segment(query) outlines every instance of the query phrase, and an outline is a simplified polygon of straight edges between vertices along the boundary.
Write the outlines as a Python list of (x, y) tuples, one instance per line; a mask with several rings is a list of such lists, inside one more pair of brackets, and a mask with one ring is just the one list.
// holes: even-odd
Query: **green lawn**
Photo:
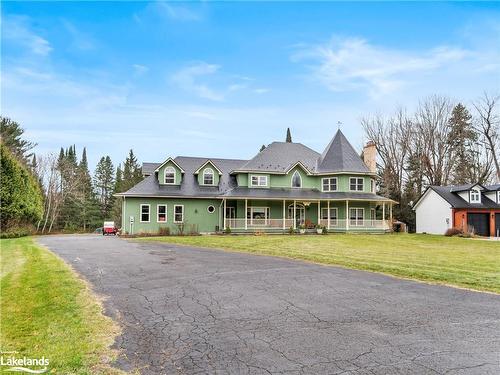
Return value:
[(211, 248), (215, 248), (298, 259), (325, 264), (338, 265), (349, 268), (379, 272), (392, 275), (431, 282), (500, 293), (500, 242), (431, 235), (405, 234), (377, 235), (333, 234), (328, 236), (316, 235), (300, 235), (286, 236), (278, 235), (256, 236), (222, 236), (160, 237), (140, 239), (142, 241), (157, 241)]
[(109, 362), (118, 354), (109, 348), (119, 331), (113, 321), (102, 314), (102, 306), (83, 281), (77, 277), (70, 267), (52, 253), (34, 243), (31, 238), (0, 240), (1, 290), (0, 289), (1, 327), (0, 348), (3, 352), (10, 351), (17, 351), (16, 358), (28, 357), (33, 358), (44, 356), (50, 360), (49, 367), (51, 373), (66, 374), (116, 374), (120, 372), (110, 367)]

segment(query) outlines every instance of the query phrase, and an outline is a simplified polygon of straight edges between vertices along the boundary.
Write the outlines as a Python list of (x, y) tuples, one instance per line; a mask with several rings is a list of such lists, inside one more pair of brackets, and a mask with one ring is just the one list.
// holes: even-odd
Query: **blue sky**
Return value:
[(286, 127), (291, 127), (293, 139), (321, 152), (336, 131), (338, 121), (343, 122), (342, 129), (355, 147), (360, 149), (365, 140), (360, 124), (361, 117), (376, 113), (389, 114), (402, 105), (412, 110), (422, 98), (432, 94), (446, 95), (469, 104), (485, 91), (500, 91), (500, 3), (391, 3), (276, 3), (50, 2), (2, 2), (2, 64), (1, 68), (2, 114), (21, 123), (30, 138), (38, 143), (37, 153), (57, 152), (62, 145), (87, 146), (91, 166), (103, 155), (109, 154), (115, 164), (123, 160), (129, 148), (133, 148), (141, 161), (162, 161), (168, 156), (185, 155), (215, 157), (251, 158), (263, 144), (284, 139)]

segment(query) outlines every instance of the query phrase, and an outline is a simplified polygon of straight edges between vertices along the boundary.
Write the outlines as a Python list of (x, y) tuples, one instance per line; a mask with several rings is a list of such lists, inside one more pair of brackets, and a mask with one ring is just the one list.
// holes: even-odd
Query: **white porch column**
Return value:
[(317, 224), (318, 226), (321, 225), (320, 218), (321, 220), (320, 209), (320, 202), (322, 201), (318, 200), (318, 204), (317, 217)]
[(346, 231), (350, 230), (349, 229), (349, 203), (347, 199), (346, 201)]
[(296, 201), (294, 200), (293, 221), (293, 228), (296, 229)]
[(327, 204), (327, 212), (328, 210), (327, 217), (327, 228), (329, 231), (330, 227), (330, 202), (328, 199)]
[(389, 225), (391, 226), (390, 228), (392, 227), (393, 215), (393, 205), (391, 201), (390, 206), (390, 221)]
[(248, 216), (247, 212), (248, 210), (247, 199), (245, 199), (245, 210), (244, 214), (245, 226), (244, 226), (246, 231), (247, 229), (248, 219), (247, 214)]
[(283, 219), (282, 224), (282, 229), (285, 230), (286, 228), (286, 221), (285, 216), (286, 218), (285, 212), (286, 212), (285, 210), (286, 200), (283, 200), (283, 206), (282, 221)]
[(227, 215), (226, 210), (226, 201), (225, 197), (223, 201), (224, 205), (223, 210), (223, 216), (224, 214), (223, 219), (224, 217), (223, 222), (224, 229), (223, 227), (224, 232), (225, 231), (227, 227), (226, 220)]
[(385, 202), (383, 202), (383, 212), (382, 219), (385, 223)]

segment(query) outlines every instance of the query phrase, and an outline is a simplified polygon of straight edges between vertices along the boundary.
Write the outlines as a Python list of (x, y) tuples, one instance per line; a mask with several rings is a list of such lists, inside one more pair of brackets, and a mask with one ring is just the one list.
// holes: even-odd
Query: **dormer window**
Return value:
[(475, 189), (472, 189), (470, 192), (470, 203), (481, 203), (480, 191)]
[(500, 204), (500, 191), (498, 191), (497, 194), (497, 203)]
[(296, 170), (292, 176), (291, 184), (292, 188), (301, 188), (302, 184), (302, 180), (299, 172), (297, 171)]
[(203, 172), (203, 184), (206, 185), (213, 185), (214, 183), (214, 173), (213, 169), (209, 168), (205, 168)]
[(172, 167), (167, 167), (166, 169), (165, 167), (164, 178), (164, 183), (167, 184), (175, 184), (175, 169)]

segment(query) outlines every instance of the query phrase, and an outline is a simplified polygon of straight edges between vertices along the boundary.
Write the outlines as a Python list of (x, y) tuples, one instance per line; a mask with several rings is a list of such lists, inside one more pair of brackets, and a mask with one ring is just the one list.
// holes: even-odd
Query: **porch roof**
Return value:
[(276, 188), (272, 188), (268, 189), (256, 188), (237, 187), (224, 193), (222, 196), (226, 198), (257, 199), (276, 199), (299, 200), (361, 200), (366, 201), (389, 202), (398, 203), (395, 201), (378, 195), (373, 193), (341, 192), (322, 192), (317, 189), (312, 189)]

